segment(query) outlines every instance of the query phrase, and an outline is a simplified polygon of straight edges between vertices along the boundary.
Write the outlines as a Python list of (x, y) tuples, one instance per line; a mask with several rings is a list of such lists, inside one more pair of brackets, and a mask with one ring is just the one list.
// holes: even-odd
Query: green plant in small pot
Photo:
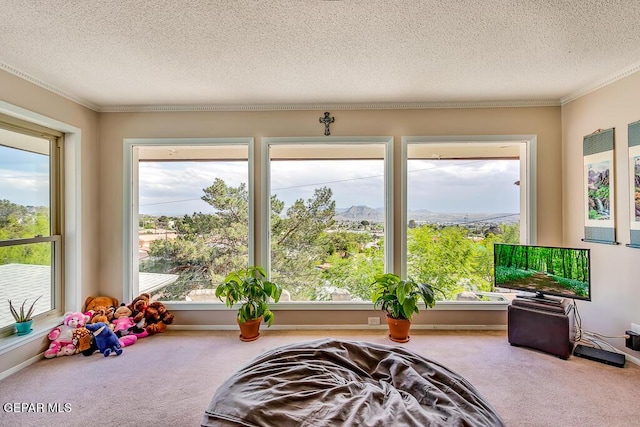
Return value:
[(260, 324), (263, 320), (270, 327), (274, 320), (274, 314), (269, 308), (270, 299), (277, 304), (282, 293), (282, 288), (279, 284), (266, 280), (267, 275), (265, 270), (258, 266), (250, 266), (250, 267), (232, 272), (226, 276), (223, 283), (216, 288), (215, 296), (224, 301), (226, 306), (231, 308), (237, 303), (241, 304), (238, 310), (237, 320), (241, 333), (239, 338), (243, 341), (253, 341), (260, 336), (259, 330)]
[(27, 300), (23, 301), (22, 305), (20, 307), (19, 311), (14, 307), (11, 300), (8, 300), (9, 306), (11, 313), (14, 318), (17, 335), (24, 335), (29, 334), (32, 330), (31, 328), (33, 321), (32, 317), (35, 307), (36, 302), (43, 296), (40, 296), (34, 300), (29, 309), (25, 311), (25, 305)]
[(377, 275), (372, 285), (372, 300), (375, 308), (378, 308), (385, 312), (390, 333), (389, 337), (392, 341), (399, 342), (408, 342), (410, 338), (409, 332), (413, 315), (419, 313), (419, 303), (421, 299), (424, 303), (426, 308), (430, 308), (434, 306), (436, 302), (434, 291), (437, 290), (431, 284), (421, 284), (416, 282), (412, 279), (403, 280), (397, 275), (390, 273)]

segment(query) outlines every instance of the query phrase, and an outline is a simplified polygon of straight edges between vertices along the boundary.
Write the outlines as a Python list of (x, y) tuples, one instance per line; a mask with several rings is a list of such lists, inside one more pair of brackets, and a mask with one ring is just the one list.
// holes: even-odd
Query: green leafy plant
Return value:
[(425, 304), (426, 309), (434, 306), (436, 302), (434, 291), (437, 290), (431, 284), (420, 284), (411, 279), (402, 280), (399, 276), (391, 273), (377, 275), (372, 285), (372, 300), (375, 308), (379, 308), (393, 318), (411, 320), (413, 315), (419, 313), (418, 303), (421, 299)]
[(35, 299), (27, 311), (25, 313), (25, 305), (27, 300), (23, 301), (23, 302), (18, 313), (17, 309), (13, 305), (11, 300), (8, 300), (11, 313), (17, 323), (21, 323), (26, 322), (30, 320), (33, 313), (35, 304), (42, 296)]
[(274, 319), (274, 315), (269, 308), (269, 300), (272, 299), (276, 303), (278, 302), (282, 293), (282, 287), (277, 283), (266, 280), (266, 272), (262, 267), (256, 266), (250, 266), (250, 267), (232, 272), (226, 276), (223, 283), (216, 288), (215, 296), (224, 301), (226, 306), (231, 308), (235, 303), (242, 303), (238, 310), (238, 321), (243, 324), (248, 320), (253, 320), (263, 316), (264, 321), (271, 327)]

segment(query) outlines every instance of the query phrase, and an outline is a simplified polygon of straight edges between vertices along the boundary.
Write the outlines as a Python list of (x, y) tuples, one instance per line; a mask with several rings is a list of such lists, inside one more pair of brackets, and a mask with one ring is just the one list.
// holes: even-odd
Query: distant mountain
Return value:
[(335, 220), (358, 220), (381, 221), (384, 217), (384, 213), (382, 208), (377, 209), (366, 206), (352, 206), (345, 209), (336, 209), (336, 213)]
[[(423, 209), (408, 212), (408, 220), (413, 220), (417, 222), (448, 224), (469, 224), (489, 222), (498, 223), (513, 223), (519, 221), (519, 214), (509, 213), (439, 213)], [(364, 220), (380, 222), (384, 219), (384, 208), (373, 208), (366, 206), (352, 206), (348, 208), (336, 208), (335, 220), (360, 221)]]

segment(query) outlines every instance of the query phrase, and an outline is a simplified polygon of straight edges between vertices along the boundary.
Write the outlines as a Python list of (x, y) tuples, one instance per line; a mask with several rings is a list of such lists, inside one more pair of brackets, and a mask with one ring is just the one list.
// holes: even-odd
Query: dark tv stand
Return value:
[(547, 296), (541, 292), (536, 292), (536, 295), (517, 295), (516, 298), (529, 300), (540, 303), (547, 304), (562, 305), (564, 300), (565, 299), (559, 298), (551, 298)]
[(568, 359), (573, 350), (575, 337), (574, 321), (572, 305), (569, 299), (564, 299), (557, 303), (547, 303), (548, 299), (543, 302), (528, 298), (515, 298), (508, 308), (508, 340), (511, 345), (531, 348), (555, 355), (564, 359)]

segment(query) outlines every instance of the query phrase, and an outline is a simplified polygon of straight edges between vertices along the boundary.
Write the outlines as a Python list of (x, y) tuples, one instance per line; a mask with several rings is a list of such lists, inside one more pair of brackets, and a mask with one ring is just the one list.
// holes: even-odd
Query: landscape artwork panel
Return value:
[(629, 191), (628, 195), (629, 199), (629, 228), (632, 230), (631, 235), (631, 244), (635, 246), (640, 246), (640, 223), (640, 144), (629, 147)]
[(635, 212), (634, 217), (636, 222), (640, 222), (640, 156), (635, 156), (633, 160), (634, 160), (634, 194), (635, 204), (634, 202)]
[(611, 163), (609, 160), (607, 160), (587, 164), (587, 198), (588, 220), (609, 220), (611, 217), (611, 190), (610, 181)]

